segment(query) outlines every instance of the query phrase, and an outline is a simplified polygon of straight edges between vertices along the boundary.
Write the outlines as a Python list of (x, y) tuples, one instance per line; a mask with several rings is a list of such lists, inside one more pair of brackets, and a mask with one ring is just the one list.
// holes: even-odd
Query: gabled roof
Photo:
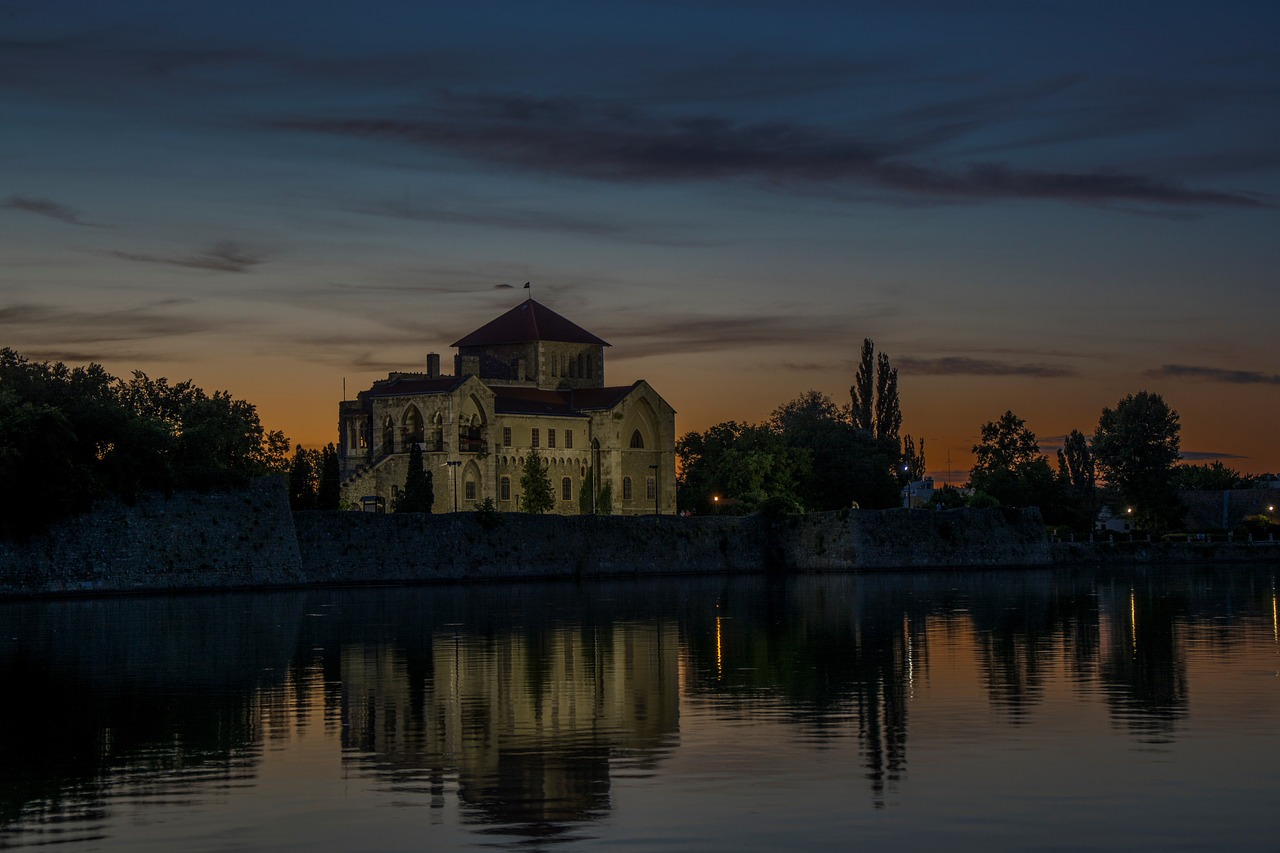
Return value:
[(524, 302), (454, 343), (453, 347), (482, 346), (540, 341), (591, 344), (602, 346), (610, 346), (606, 342), (548, 308), (530, 298)]
[(447, 393), (452, 392), (469, 377), (445, 376), (433, 378), (397, 378), (377, 381), (370, 389), (362, 394), (374, 397), (384, 397)]
[(533, 388), (494, 386), (496, 412), (500, 414), (523, 414), (585, 417), (584, 412), (612, 408), (630, 393), (636, 386), (626, 386), (570, 390), (545, 390)]

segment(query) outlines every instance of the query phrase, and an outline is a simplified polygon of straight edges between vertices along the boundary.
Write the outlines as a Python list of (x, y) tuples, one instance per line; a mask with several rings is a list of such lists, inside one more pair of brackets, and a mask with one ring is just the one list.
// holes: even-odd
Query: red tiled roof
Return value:
[(435, 378), (400, 378), (376, 381), (366, 394), (376, 397), (445, 393), (451, 392), (468, 377), (447, 376)]
[(531, 298), (454, 343), (452, 347), (466, 347), (543, 341), (592, 344), (602, 346), (610, 346), (606, 342)]
[(585, 411), (610, 408), (631, 392), (634, 386), (600, 388), (576, 390), (544, 390), (533, 388), (494, 386), (495, 398), (495, 411), (500, 414), (528, 414), (573, 417), (581, 417)]

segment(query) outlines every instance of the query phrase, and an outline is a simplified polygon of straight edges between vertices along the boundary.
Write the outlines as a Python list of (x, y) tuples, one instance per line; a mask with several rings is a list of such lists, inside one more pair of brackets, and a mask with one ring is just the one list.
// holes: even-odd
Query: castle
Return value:
[(433, 474), (434, 512), (468, 511), (490, 498), (501, 512), (521, 510), (521, 477), (526, 458), (535, 449), (545, 460), (558, 514), (572, 514), (611, 503), (615, 515), (675, 512), (675, 410), (643, 379), (628, 386), (604, 385), (606, 342), (531, 298), (452, 344), (456, 350), (454, 375), (441, 375), (439, 354), (428, 354), (426, 372), (394, 372), (339, 406), (339, 450), (343, 499), (371, 510), (390, 509), (405, 483), (411, 442), (421, 447), (425, 468)]

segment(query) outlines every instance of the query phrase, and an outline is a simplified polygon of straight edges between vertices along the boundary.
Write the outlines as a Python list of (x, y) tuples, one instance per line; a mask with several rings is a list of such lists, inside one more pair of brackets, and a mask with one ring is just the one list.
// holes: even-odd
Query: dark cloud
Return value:
[(514, 289), (513, 285), (502, 283), (504, 284), (497, 284), (492, 287), (495, 289)]
[(679, 223), (630, 222), (610, 216), (572, 216), (547, 210), (524, 210), (496, 205), (473, 207), (459, 205), (451, 207), (413, 205), (400, 202), (388, 202), (354, 210), (362, 213), (400, 218), (415, 221), (478, 225), (490, 227), (595, 236), (642, 244), (676, 247), (706, 247), (721, 244), (711, 241), (693, 239), (681, 233), (692, 226)]
[(1017, 168), (1003, 163), (978, 163), (949, 168), (928, 164), (914, 146), (835, 132), (793, 122), (743, 122), (712, 114), (671, 117), (642, 112), (624, 103), (585, 98), (547, 97), (491, 93), (468, 95), (445, 93), (432, 106), (413, 116), (329, 118), (284, 118), (266, 122), (267, 126), (292, 131), (399, 142), (530, 170), (619, 182), (686, 181), (745, 178), (794, 189), (837, 181), (844, 186), (939, 200), (956, 199), (1035, 198), (1074, 202), (1188, 206), (1268, 206), (1259, 197), (1235, 192), (1191, 188), (1149, 176), (1100, 170), (1082, 172)]
[(211, 322), (187, 314), (177, 315), (156, 310), (173, 305), (172, 299), (155, 305), (98, 311), (73, 309), (49, 304), (16, 304), (0, 307), (0, 330), (4, 330), (4, 337), (46, 341), (55, 340), (70, 352), (68, 345), (97, 344), (174, 337), (205, 331), (213, 327)]
[(120, 251), (113, 251), (106, 253), (113, 257), (136, 262), (165, 264), (188, 268), (225, 272), (243, 273), (264, 262), (264, 255), (250, 250), (234, 242), (225, 240), (217, 243), (202, 253), (186, 256), (168, 256)]
[(894, 364), (905, 374), (951, 376), (1015, 376), (1039, 378), (1060, 378), (1076, 376), (1078, 372), (1074, 368), (1042, 364), (1020, 364), (965, 357), (947, 357), (928, 359), (901, 357), (894, 359)]
[(770, 314), (713, 317), (651, 317), (639, 312), (629, 312), (630, 316), (625, 324), (614, 323), (599, 330), (606, 340), (625, 341), (625, 345), (619, 345), (618, 354), (621, 359), (661, 355), (732, 350), (747, 346), (786, 346), (836, 344), (847, 342), (850, 320), (843, 318)]
[(1280, 374), (1270, 374), (1258, 371), (1230, 370), (1210, 367), (1170, 364), (1166, 364), (1157, 369), (1147, 370), (1146, 375), (1155, 378), (1187, 378), (1229, 384), (1260, 385), (1280, 385)]
[(1244, 455), (1223, 452), (1207, 451), (1188, 451), (1184, 450), (1180, 453), (1182, 461), (1194, 462), (1210, 460), (1231, 459), (1247, 459), (1252, 457)]
[(0, 203), (0, 207), (10, 209), (18, 210), (81, 226), (92, 226), (92, 224), (82, 219), (76, 211), (68, 206), (49, 199), (20, 196), (11, 196), (4, 201)]

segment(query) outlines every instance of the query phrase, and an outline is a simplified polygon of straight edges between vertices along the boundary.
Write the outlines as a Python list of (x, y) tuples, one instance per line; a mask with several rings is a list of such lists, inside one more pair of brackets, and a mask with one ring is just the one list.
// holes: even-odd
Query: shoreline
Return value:
[(710, 574), (936, 571), (1280, 562), (1280, 542), (1254, 543), (1137, 541), (1050, 542), (1037, 510), (965, 509), (938, 511), (917, 509), (851, 510), (786, 517), (571, 516), (489, 515), (471, 512), (442, 515), (390, 515), (349, 512), (290, 512), (283, 482), (266, 479), (241, 492), (145, 497), (132, 507), (109, 502), (26, 543), (0, 542), (0, 600), (103, 595), (419, 584), (440, 582), (647, 577)]

